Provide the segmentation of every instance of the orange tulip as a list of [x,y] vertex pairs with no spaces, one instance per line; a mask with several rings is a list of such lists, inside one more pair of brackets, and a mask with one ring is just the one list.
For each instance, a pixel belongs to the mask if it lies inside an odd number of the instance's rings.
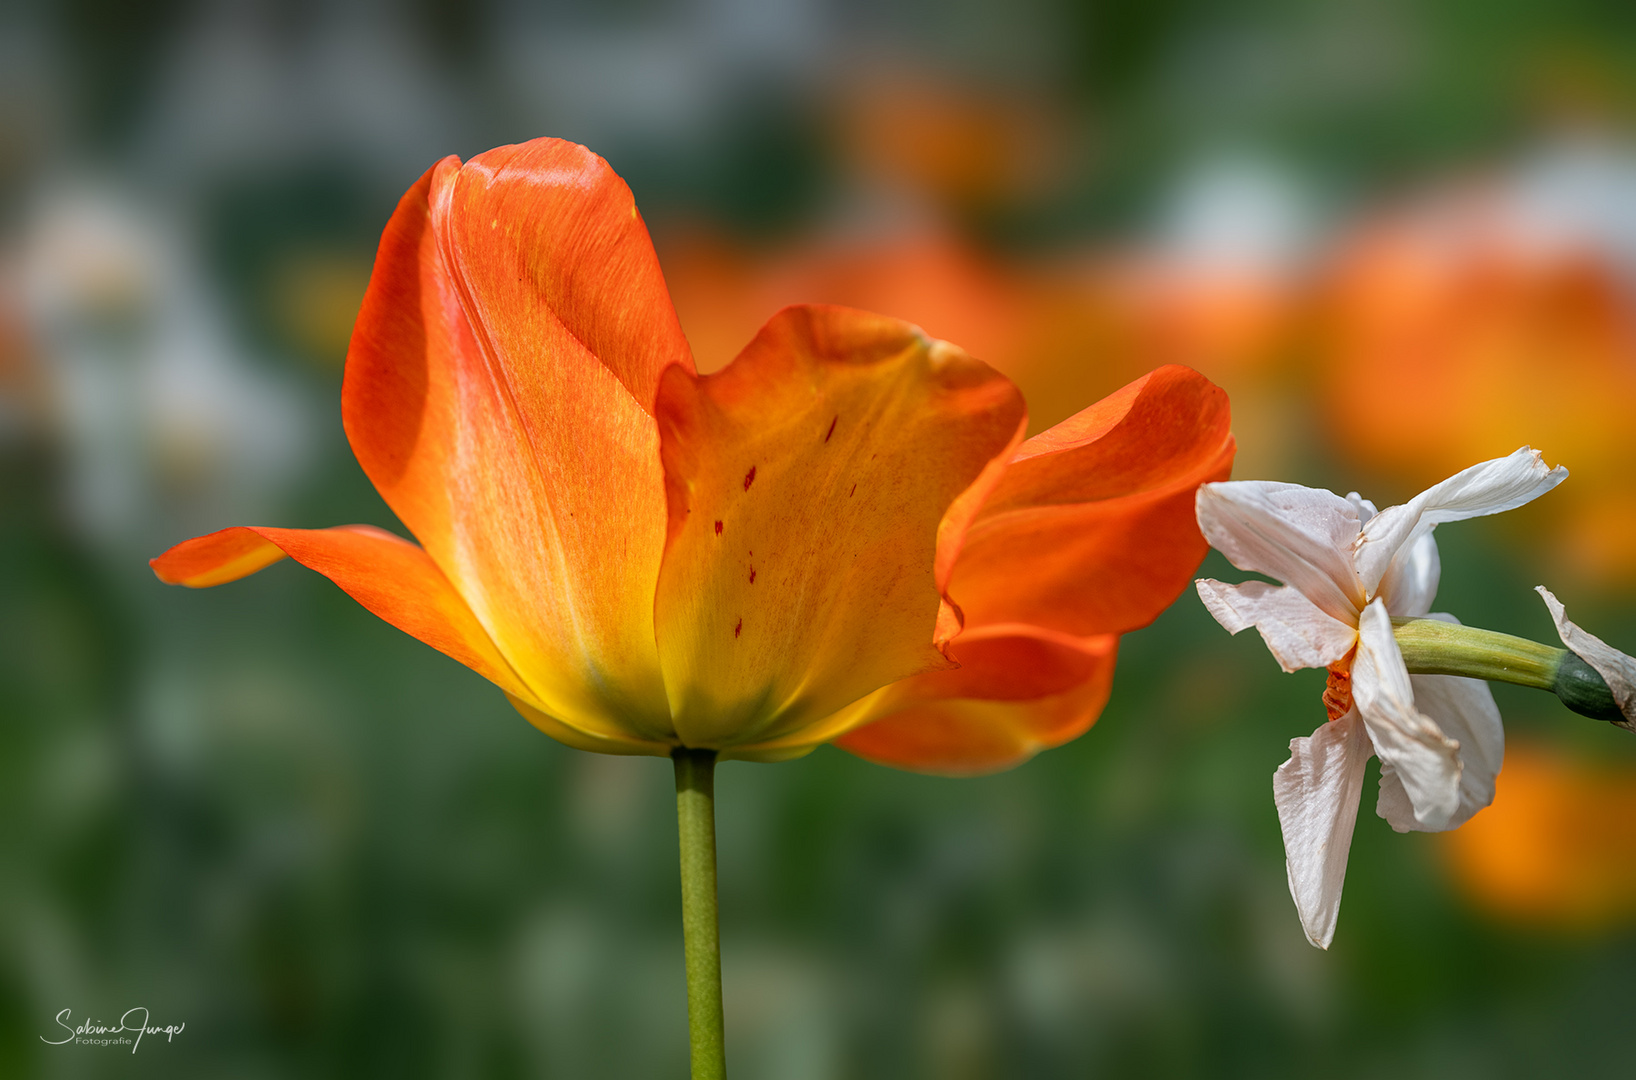
[[1183,588],[1206,549],[1191,516],[1195,487],[1228,476],[1234,447],[1224,393],[1188,368],[1164,367],[1028,442],[1020,393],[990,367],[900,321],[839,307],[791,307],[777,314],[726,369],[699,377],[630,191],[601,158],[574,144],[545,139],[437,164],[405,195],[386,228],[346,361],[342,420],[359,463],[419,545],[364,525],[315,530],[237,527],[185,542],[152,561],[161,580],[200,588],[238,579],[287,556],[329,577],[371,611],[492,680],[533,724],[569,745],[602,752],[668,755],[681,746],[759,761],[798,756],[831,739],[864,756],[910,769],[962,772],[1004,767],[1084,731],[1107,698],[1118,634],[1151,621]]

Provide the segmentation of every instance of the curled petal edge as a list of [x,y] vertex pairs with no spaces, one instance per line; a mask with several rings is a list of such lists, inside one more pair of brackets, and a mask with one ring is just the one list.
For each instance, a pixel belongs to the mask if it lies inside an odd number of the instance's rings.
[[1438,829],[1432,829],[1415,819],[1413,805],[1396,771],[1387,763],[1382,763],[1376,814],[1387,821],[1396,832],[1445,831],[1459,827],[1493,801],[1504,749],[1503,722],[1486,681],[1444,675],[1410,675],[1417,707],[1459,743],[1461,760],[1459,804],[1453,815]]
[[1566,479],[1569,471],[1564,466],[1546,467],[1542,453],[1525,445],[1508,456],[1476,464],[1427,489],[1406,503],[1385,509],[1365,523],[1356,543],[1356,568],[1366,590],[1372,596],[1402,558],[1412,555],[1412,543],[1441,524],[1499,513],[1522,506],[1544,494]]
[[1462,763],[1459,742],[1448,737],[1435,721],[1415,707],[1413,685],[1395,639],[1384,603],[1377,598],[1360,616],[1358,652],[1352,670],[1353,696],[1377,755],[1395,769],[1414,808],[1416,821],[1428,832],[1445,829],[1460,807]]
[[1636,659],[1608,645],[1601,639],[1585,631],[1566,618],[1564,607],[1545,586],[1536,586],[1536,590],[1545,602],[1564,646],[1576,655],[1604,678],[1625,720],[1620,726],[1636,732]]

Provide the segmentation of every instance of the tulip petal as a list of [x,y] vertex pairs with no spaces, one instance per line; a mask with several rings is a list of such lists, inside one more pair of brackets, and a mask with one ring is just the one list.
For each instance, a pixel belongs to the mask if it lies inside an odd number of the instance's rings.
[[951,654],[962,667],[913,677],[879,690],[849,722],[859,724],[835,739],[836,745],[868,760],[898,768],[941,775],[972,775],[1008,769],[1044,750],[1077,738],[1093,724],[1109,697],[1115,665],[1117,634],[1079,638],[1032,626],[1012,624],[968,630],[951,644]]
[[[579,144],[544,138],[488,151],[468,161],[446,191],[439,227],[447,258],[467,291],[463,297],[473,324],[488,331],[493,347],[521,373],[549,363],[561,363],[560,355],[593,357],[619,380],[644,411],[652,412],[662,370],[673,363],[693,371],[691,352],[670,299],[653,246],[628,186],[603,159]],[[532,403],[519,400],[526,413]]]
[[1195,371],[1174,365],[1158,369],[1022,445],[968,529],[947,589],[963,612],[966,626],[1024,622],[1079,636],[1127,631],[1148,624],[1175,599],[1207,551],[1193,518],[1194,490],[1203,482],[1227,477],[1234,453],[1226,394]]
[[663,364],[691,365],[644,229],[625,186],[598,157],[572,144],[544,140],[483,155],[464,167],[446,158],[404,196],[385,231],[348,355],[342,415],[354,452],[379,491],[454,585],[541,707],[560,720],[603,737],[674,741],[652,632],[652,600],[664,543],[665,505],[656,426],[648,411]]
[[621,755],[669,756],[675,748],[671,743],[643,739],[623,734],[599,734],[582,730],[564,723],[525,700],[508,693],[508,700],[523,717],[542,732],[572,748],[590,752]]
[[1330,491],[1267,481],[1238,481],[1206,484],[1199,488],[1196,501],[1197,520],[1207,541],[1240,569],[1266,574],[1300,591],[1329,616],[1352,623],[1364,605],[1365,593],[1352,567],[1351,548],[1360,530],[1358,506]]
[[478,672],[511,695],[532,697],[531,691],[511,668],[445,575],[421,548],[382,530],[359,525],[317,530],[234,527],[178,544],[149,563],[163,582],[199,588],[222,584],[251,574],[287,556],[329,578],[372,613]]
[[772,742],[821,720],[886,683],[949,665],[933,642],[942,603],[934,569],[942,518],[1019,438],[1026,418],[1018,391],[989,367],[897,320],[836,307],[794,307],[777,314],[731,365],[702,379],[675,368],[665,373],[657,404],[670,510],[670,533],[655,606],[656,634],[677,731],[687,745],[724,747]]
[[[1461,767],[1458,808],[1441,829],[1455,829],[1493,801],[1496,781],[1504,751],[1503,722],[1488,684],[1481,680],[1441,675],[1410,675],[1416,707],[1459,743]],[[1394,767],[1383,761],[1377,811],[1397,832],[1430,831],[1414,817],[1413,805]]]
[[1508,456],[1471,466],[1421,493],[1407,503],[1382,510],[1364,526],[1356,551],[1356,571],[1371,597],[1390,574],[1395,561],[1415,557],[1410,544],[1440,524],[1498,513],[1526,504],[1556,486],[1569,475],[1565,467],[1547,468],[1540,452],[1524,446]]
[[1636,731],[1636,659],[1607,645],[1603,640],[1585,631],[1566,618],[1564,606],[1543,586],[1536,586],[1536,590],[1546,603],[1564,646],[1578,656],[1604,678],[1625,720],[1624,727]]
[[1358,640],[1356,628],[1327,615],[1295,588],[1252,581],[1233,586],[1213,579],[1199,579],[1195,586],[1204,605],[1223,627],[1234,635],[1254,625],[1285,672],[1314,667],[1324,667],[1344,658]]
[[1360,616],[1358,652],[1352,669],[1352,689],[1357,708],[1363,718],[1377,755],[1395,770],[1411,802],[1418,826],[1427,832],[1446,828],[1460,806],[1462,764],[1460,754],[1461,744],[1444,733],[1435,721],[1416,709],[1413,685],[1392,632],[1390,617],[1383,602],[1376,599]]
[[1284,841],[1289,887],[1307,936],[1314,945],[1327,950],[1333,938],[1370,745],[1356,709],[1333,721],[1322,725],[1309,737],[1290,740],[1291,758],[1275,771],[1273,788]]

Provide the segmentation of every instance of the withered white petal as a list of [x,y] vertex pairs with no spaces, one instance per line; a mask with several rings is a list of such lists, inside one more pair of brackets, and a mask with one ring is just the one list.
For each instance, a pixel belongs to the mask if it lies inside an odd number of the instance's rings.
[[1432,829],[1415,818],[1413,806],[1395,770],[1383,760],[1377,813],[1398,831],[1442,831],[1458,827],[1494,800],[1496,778],[1503,758],[1504,737],[1502,720],[1486,681],[1441,675],[1411,675],[1416,707],[1459,744],[1461,767],[1458,808],[1439,830]]
[[1352,693],[1377,755],[1395,769],[1415,810],[1414,817],[1422,828],[1433,831],[1443,829],[1459,809],[1462,766],[1459,743],[1446,735],[1432,719],[1416,709],[1412,683],[1396,642],[1385,606],[1379,599],[1367,607],[1360,618],[1359,648],[1352,672]]
[[1387,574],[1377,589],[1378,594],[1386,603],[1391,616],[1417,617],[1426,615],[1435,598],[1440,581],[1440,553],[1434,536],[1429,530],[1406,545],[1398,558],[1390,564]]
[[1364,526],[1356,546],[1356,571],[1369,595],[1374,596],[1393,562],[1417,538],[1443,523],[1502,512],[1522,505],[1549,491],[1569,475],[1564,467],[1547,468],[1540,452],[1525,446],[1508,456],[1477,464],[1431,487],[1404,504],[1383,510]]
[[1364,593],[1351,564],[1350,550],[1360,531],[1357,507],[1329,491],[1257,480],[1202,484],[1196,498],[1197,519],[1206,540],[1240,569],[1267,574],[1297,589],[1322,610],[1335,618],[1350,621],[1363,603]]
[[1289,887],[1307,936],[1314,945],[1327,950],[1333,938],[1370,745],[1356,709],[1335,721],[1321,725],[1310,737],[1293,739],[1290,744],[1291,757],[1274,772],[1274,791],[1285,847]]
[[1396,772],[1389,763],[1381,761],[1376,811],[1378,816],[1386,820],[1396,832],[1425,831],[1415,818],[1413,805]]
[[1603,677],[1628,725],[1636,725],[1636,659],[1608,645],[1601,639],[1585,631],[1566,618],[1564,607],[1545,586],[1535,586],[1547,606],[1563,644]]
[[1304,668],[1322,667],[1341,659],[1351,650],[1357,635],[1354,627],[1325,613],[1295,588],[1252,581],[1233,586],[1213,579],[1199,579],[1195,584],[1202,602],[1219,623],[1233,635],[1253,625],[1286,673]]

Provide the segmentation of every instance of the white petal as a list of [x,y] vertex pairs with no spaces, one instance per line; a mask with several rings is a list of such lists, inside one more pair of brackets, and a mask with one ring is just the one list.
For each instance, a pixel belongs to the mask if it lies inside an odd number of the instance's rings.
[[1613,648],[1566,619],[1564,606],[1543,586],[1536,586],[1536,590],[1545,601],[1564,645],[1603,677],[1626,720],[1625,726],[1636,731],[1636,659]]
[[1370,747],[1356,709],[1337,720],[1323,725],[1309,737],[1291,740],[1291,756],[1274,774],[1274,793],[1285,846],[1289,886],[1307,936],[1314,945],[1327,950],[1334,933],[1344,878]]
[[1451,676],[1411,675],[1416,707],[1435,722],[1445,734],[1459,743],[1462,772],[1462,821],[1493,801],[1495,779],[1502,766],[1505,741],[1503,721],[1488,683],[1479,679]]
[[1440,580],[1440,554],[1433,534],[1428,530],[1402,548],[1399,558],[1392,561],[1386,575],[1377,588],[1378,595],[1386,602],[1389,614],[1394,616],[1417,617],[1426,615],[1435,597]]
[[1305,668],[1326,666],[1343,658],[1356,641],[1357,629],[1326,614],[1296,589],[1253,581],[1234,586],[1211,579],[1200,579],[1195,583],[1201,600],[1217,621],[1233,635],[1253,625],[1286,673]]
[[1368,521],[1357,544],[1356,569],[1368,594],[1373,598],[1393,562],[1410,543],[1439,524],[1497,513],[1523,505],[1553,488],[1569,475],[1564,467],[1547,468],[1540,453],[1525,446],[1508,456],[1477,464],[1422,492],[1405,504],[1386,509]]
[[1360,524],[1365,524],[1378,513],[1378,509],[1372,501],[1364,498],[1356,491],[1348,493],[1346,498],[1358,511]]
[[1383,760],[1381,767],[1376,811],[1378,816],[1386,820],[1396,832],[1403,833],[1423,830],[1415,818],[1413,806],[1395,770]]
[[[1504,741],[1503,722],[1486,681],[1441,675],[1411,675],[1416,707],[1436,722],[1446,734],[1459,742],[1461,767],[1458,808],[1441,829],[1456,828],[1493,801],[1496,777],[1502,764]],[[1415,819],[1411,802],[1395,769],[1383,762],[1377,813],[1399,831],[1433,831]]]
[[1359,646],[1352,673],[1353,696],[1378,756],[1395,769],[1412,804],[1419,827],[1432,831],[1443,829],[1459,809],[1461,776],[1460,744],[1446,735],[1432,719],[1416,709],[1412,684],[1395,639],[1384,603],[1378,600],[1368,606],[1360,618]]
[[1259,481],[1204,483],[1196,496],[1197,520],[1206,539],[1240,569],[1267,574],[1295,588],[1332,617],[1350,622],[1362,605],[1364,594],[1351,564],[1351,550],[1360,530],[1357,507],[1331,492],[1289,484]]

